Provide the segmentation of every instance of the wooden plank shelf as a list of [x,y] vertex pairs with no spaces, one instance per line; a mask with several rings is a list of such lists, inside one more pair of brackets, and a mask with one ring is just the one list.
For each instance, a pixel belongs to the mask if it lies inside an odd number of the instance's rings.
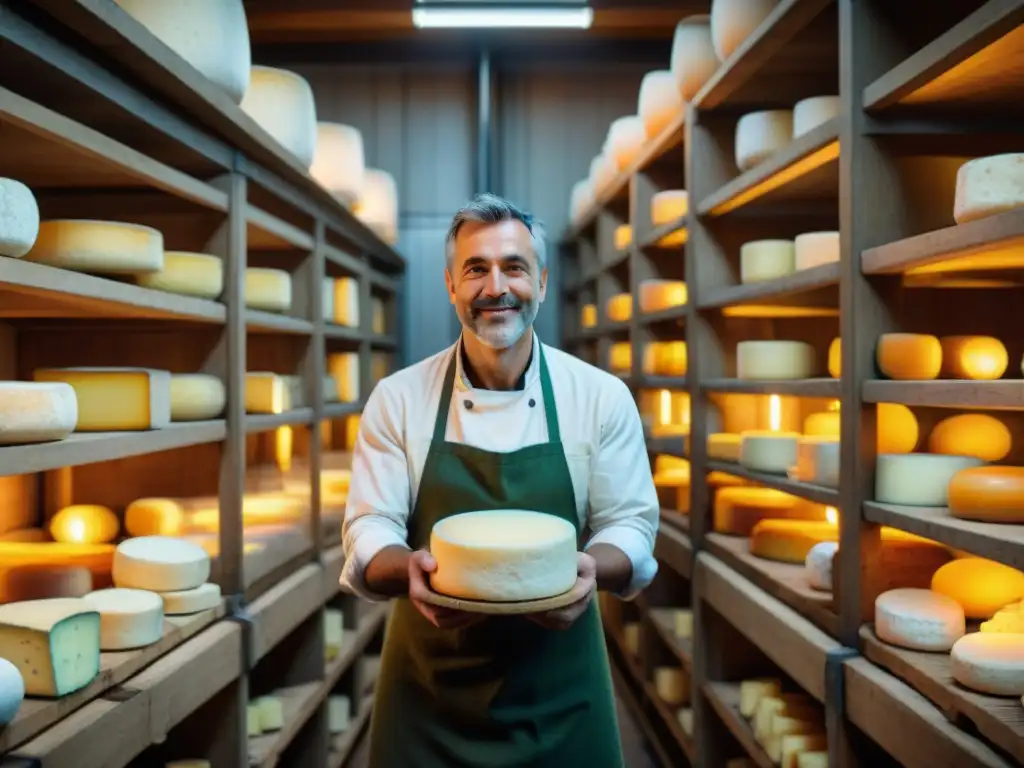
[[649,313],[641,312],[637,313],[637,318],[639,325],[647,327],[662,324],[673,323],[679,325],[684,321],[688,314],[688,307],[684,304]]
[[274,768],[280,764],[280,760],[284,752],[305,724],[322,704],[327,690],[321,682],[312,682],[275,690],[273,694],[281,699],[284,712],[284,726],[279,730],[249,738],[248,749],[250,768]]
[[305,620],[323,605],[323,567],[318,564],[311,564],[303,567],[278,583],[250,604],[247,609],[252,621],[252,630],[249,636],[250,641],[249,658],[255,664]]
[[667,510],[661,510],[661,524],[655,546],[655,557],[664,562],[684,578],[690,578],[693,567],[693,549],[691,541],[686,531],[689,521],[687,516]]
[[752,481],[760,485],[785,492],[820,504],[836,507],[840,504],[840,495],[838,490],[822,486],[791,480],[785,476],[752,471],[735,462],[715,461],[707,461],[706,466],[708,471],[717,471]]
[[686,377],[674,376],[660,376],[642,374],[631,376],[631,385],[636,388],[657,389],[670,389],[681,390],[686,389],[688,385]]
[[661,720],[664,728],[671,736],[677,745],[684,753],[692,764],[695,758],[694,746],[691,739],[683,731],[677,715],[672,710],[669,704],[660,698],[653,683],[647,680],[644,684],[644,690],[647,700],[654,711]]
[[823,308],[834,309],[838,303],[838,295],[835,288],[838,284],[840,269],[839,263],[830,263],[798,271],[790,275],[773,280],[730,286],[710,291],[698,303],[699,309],[717,309],[748,304],[782,304],[798,299],[800,306],[807,306],[817,300]]
[[734,393],[738,394],[787,395],[797,397],[838,399],[840,395],[840,383],[838,379],[822,378],[812,379],[768,381],[757,381],[737,379],[710,379],[700,382],[701,389],[708,392]]
[[672,221],[655,227],[649,231],[639,233],[636,238],[637,247],[641,249],[672,249],[681,248],[684,243],[667,246],[661,245],[661,241],[665,238],[685,228],[687,221],[687,217],[682,217]]
[[387,603],[382,603],[373,606],[369,612],[359,618],[357,627],[353,630],[346,630],[344,635],[342,648],[337,657],[327,663],[325,674],[325,684],[328,691],[333,690],[345,672],[349,670],[363,653],[368,645],[383,626],[391,606]]
[[272,430],[282,426],[310,425],[313,420],[313,409],[308,407],[294,409],[278,414],[247,414],[246,419],[246,431],[251,433]]
[[646,610],[652,625],[664,643],[677,657],[688,674],[692,674],[693,660],[693,645],[692,638],[679,636],[675,631],[671,609],[651,607]]
[[247,309],[245,313],[245,320],[247,329],[254,333],[277,333],[301,335],[311,335],[314,330],[314,324],[306,319],[268,312],[260,310]]
[[882,403],[900,403],[910,406],[962,409],[1024,410],[1024,385],[1021,380],[1003,379],[992,381],[957,380],[905,381],[867,380],[862,385],[862,397],[865,402]]
[[752,726],[739,712],[740,696],[740,686],[734,683],[708,682],[702,688],[703,693],[715,713],[759,768],[774,768],[774,764],[755,738]]
[[658,437],[647,436],[646,439],[647,450],[652,453],[663,454],[680,458],[686,458],[685,445],[685,438],[682,436]]

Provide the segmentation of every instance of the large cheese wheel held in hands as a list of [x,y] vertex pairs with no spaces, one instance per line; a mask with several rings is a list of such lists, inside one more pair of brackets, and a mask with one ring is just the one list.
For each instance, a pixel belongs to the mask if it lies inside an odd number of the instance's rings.
[[538,512],[515,510],[497,510],[464,513],[448,517],[435,524],[430,536],[430,550],[437,563],[437,570],[430,575],[430,585],[437,593],[456,598],[493,602],[515,602],[542,599],[563,594],[574,587],[577,576],[577,536],[574,526],[561,518]]
[[236,104],[241,102],[250,82],[251,51],[249,33],[243,0],[116,0],[118,5],[145,27],[156,37],[213,83],[225,91]]
[[750,113],[742,116],[737,124],[735,134],[735,162],[740,171],[750,170],[789,144],[792,138],[793,126],[793,116],[790,110],[770,110]]
[[652,139],[660,135],[679,118],[685,107],[673,72],[669,70],[656,70],[647,73],[642,79],[638,95],[638,114],[645,129],[646,137]]
[[112,573],[114,584],[119,587],[164,592],[193,589],[205,583],[210,575],[210,556],[198,545],[181,539],[158,536],[145,536],[129,539],[119,544],[114,555]]
[[673,73],[682,99],[686,102],[691,101],[715,72],[719,63],[716,56],[713,43],[709,16],[704,15],[686,17],[677,24],[674,35],[670,68]]
[[74,388],[69,384],[62,382],[49,383],[4,381],[0,383],[0,445],[30,444],[62,440],[74,431],[78,418],[78,403]]
[[363,138],[361,132],[352,126],[328,122],[320,122],[317,126],[317,136],[313,162],[310,168],[310,175],[323,187],[349,207],[354,206],[362,192],[366,174]]
[[396,184],[393,176],[385,170],[369,168],[365,171],[362,195],[353,210],[357,217],[387,243],[393,245],[399,241],[399,202]]
[[49,220],[42,223],[34,246],[24,258],[29,261],[68,270],[106,275],[134,275],[140,273],[159,272],[164,267],[164,240],[161,231],[140,224],[86,220]]
[[0,256],[20,258],[31,250],[38,236],[40,224],[38,205],[32,192],[24,183],[13,179],[0,178]]
[[953,216],[958,225],[1015,209],[1024,206],[1024,153],[1008,153],[970,160],[960,167],[957,175]]
[[251,118],[285,149],[295,157],[303,168],[308,169],[313,163],[317,137],[317,125],[314,95],[308,82],[301,76],[288,70],[262,66],[252,66],[250,82],[240,106]]
[[896,646],[915,650],[941,652],[949,650],[964,634],[967,628],[963,608],[952,598],[925,589],[901,588],[884,592],[875,599],[875,632],[882,641]]
[[618,118],[611,123],[605,142],[605,151],[614,161],[618,170],[624,170],[634,161],[642,149],[647,137],[643,120],[637,114]]
[[710,17],[711,31],[715,53],[721,62],[727,60],[749,35],[753,33],[771,13],[777,5],[777,0],[713,0]]

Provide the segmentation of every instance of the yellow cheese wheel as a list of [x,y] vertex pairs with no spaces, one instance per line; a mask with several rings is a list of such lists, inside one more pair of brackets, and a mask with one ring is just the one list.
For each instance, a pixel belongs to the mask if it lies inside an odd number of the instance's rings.
[[582,307],[581,314],[581,328],[591,328],[596,327],[598,320],[596,304],[587,304]]
[[69,544],[107,544],[117,537],[120,526],[118,519],[114,512],[105,506],[86,504],[78,504],[65,507],[55,514],[50,522],[49,529],[54,541]]
[[830,344],[828,352],[828,370],[831,376],[837,379],[841,377],[841,339],[837,336]]
[[716,493],[713,506],[713,528],[716,532],[747,537],[756,525],[764,519],[824,520],[826,515],[824,506],[810,503],[781,491],[760,487],[741,487],[723,487]]
[[688,215],[688,193],[683,190],[664,190],[653,195],[651,201],[651,218],[654,226],[662,226],[683,218]]
[[983,466],[964,469],[952,476],[948,485],[948,508],[953,516],[964,519],[998,523],[1024,523],[1024,467]]
[[838,541],[838,526],[827,522],[796,520],[765,519],[755,525],[751,533],[751,553],[762,558],[796,564],[803,564],[811,548],[817,543]]
[[617,342],[612,344],[609,350],[609,369],[615,373],[630,373],[632,364],[632,347],[630,342]]
[[913,412],[907,406],[897,403],[879,403],[876,410],[877,436],[877,454],[900,454],[913,452],[919,438],[919,428],[917,419]]
[[631,318],[632,312],[632,295],[629,293],[620,293],[610,298],[607,303],[606,308],[606,312],[609,319],[614,322],[626,322]]
[[989,619],[1000,609],[1024,597],[1024,572],[997,562],[976,557],[953,560],[939,568],[932,577],[931,590],[953,599],[962,606],[966,617],[970,619]]
[[999,339],[987,336],[951,336],[941,338],[942,360],[941,374],[943,378],[978,380],[998,380],[1008,368],[1008,356],[1006,348]]
[[876,350],[876,362],[881,375],[894,380],[931,380],[937,378],[940,372],[942,363],[942,347],[937,337],[925,334],[894,333],[881,335]]
[[643,362],[643,372],[649,375],[662,376],[685,376],[687,372],[687,349],[685,341],[671,341],[669,342],[651,342],[645,346]]
[[995,417],[986,414],[968,413],[947,418],[936,425],[929,437],[929,452],[939,454],[973,456],[988,462],[1000,461],[1008,455],[1012,447],[1012,439],[1010,431],[1004,423]]
[[632,244],[632,227],[628,223],[617,227],[614,232],[614,245],[616,250],[625,250]]

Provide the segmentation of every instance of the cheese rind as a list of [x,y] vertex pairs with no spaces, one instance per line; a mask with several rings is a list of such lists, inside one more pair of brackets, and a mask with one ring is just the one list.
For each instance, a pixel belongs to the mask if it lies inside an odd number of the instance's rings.
[[661,135],[683,112],[684,105],[674,73],[669,70],[656,70],[646,73],[642,79],[638,94],[638,105],[637,112],[645,131],[645,137],[653,139]]
[[776,7],[778,0],[714,0],[711,7],[710,21],[715,53],[720,61],[725,62],[750,34],[754,32]]
[[975,457],[928,454],[880,454],[876,458],[875,500],[882,503],[926,507],[946,507],[948,500],[948,488],[951,478],[961,470],[981,466],[983,462]]
[[605,142],[605,152],[615,161],[617,169],[621,171],[629,167],[639,154],[643,147],[647,137],[644,120],[639,115],[630,115],[615,119],[610,125]]
[[171,422],[179,422],[214,419],[222,414],[226,405],[226,390],[224,384],[218,377],[207,374],[172,374],[170,383],[171,413]]
[[261,696],[255,703],[258,709],[260,722],[261,731],[265,733],[279,730],[284,727],[284,709],[282,700],[276,696]]
[[1012,450],[1012,436],[1009,429],[1003,421],[987,414],[967,413],[950,417],[943,420],[934,427],[929,437],[929,449],[932,453],[950,455],[972,456],[986,462],[995,462],[1004,459]]
[[998,380],[1005,372],[1008,366],[1008,354],[1005,346],[999,339],[989,336],[946,336],[939,339],[942,353],[941,377],[946,378],[972,380]]
[[143,287],[178,294],[213,300],[217,299],[223,291],[223,261],[218,257],[204,254],[175,251],[166,251],[163,256],[163,266],[161,271],[135,275],[136,282]]
[[1024,598],[1024,572],[998,562],[976,557],[970,557],[953,560],[941,566],[932,576],[931,591],[950,597],[960,604],[967,619],[988,619],[1001,609]]
[[161,231],[140,224],[87,220],[48,220],[40,224],[38,237],[31,251],[24,256],[26,260],[72,271],[114,275],[158,272],[164,267],[164,240]]
[[949,597],[925,589],[901,588],[887,591],[877,597],[875,603],[875,634],[884,642],[909,649],[927,651],[948,651],[966,632],[964,611],[956,601]]
[[1024,524],[1024,467],[984,466],[961,470],[952,476],[947,487],[949,511],[954,517],[982,522]]
[[990,695],[1020,697],[1024,694],[1024,634],[973,633],[964,636],[955,643],[950,651],[951,673],[954,680],[969,689]]
[[222,600],[221,590],[218,584],[208,582],[192,589],[160,592],[159,595],[163,602],[164,615],[172,616],[193,614],[206,610],[214,609],[220,605]]
[[287,312],[292,306],[292,284],[291,275],[286,271],[277,269],[248,267],[245,271],[244,284],[244,293],[245,307],[274,312]]
[[127,533],[132,536],[176,536],[183,532],[185,517],[184,508],[175,500],[162,498],[142,498],[131,502],[126,508],[124,518],[124,526]]
[[465,599],[499,602],[513,602],[540,599],[563,594],[572,588],[577,579],[577,538],[574,526],[560,518],[542,513],[517,510],[497,510],[464,513],[444,518],[431,530],[430,549],[437,563],[437,569],[430,577],[431,587],[442,594]]
[[364,147],[362,133],[353,126],[329,122],[318,122],[314,156],[309,172],[312,177],[347,207],[353,206],[359,198],[364,186],[366,173]]
[[841,109],[841,100],[839,96],[820,96],[810,97],[799,101],[794,105],[793,116],[793,138],[795,139],[826,123],[830,120],[839,116]]
[[739,461],[740,465],[750,470],[774,474],[785,474],[797,461],[797,447],[799,435],[796,433],[784,432],[749,431],[741,434]]
[[793,128],[793,115],[791,110],[770,110],[745,114],[738,122],[735,134],[735,162],[740,171],[746,171],[756,166],[789,144],[792,138]]
[[810,548],[805,559],[805,571],[810,585],[813,589],[830,592],[833,588],[833,569],[834,557],[838,549],[838,541],[820,541]]
[[32,192],[26,185],[19,181],[7,178],[0,178],[0,256],[19,258],[30,252],[37,239],[40,225],[38,205]]
[[129,539],[118,545],[113,561],[112,575],[115,586],[159,592],[167,592],[194,589],[205,583],[210,576],[210,558],[200,546],[180,539],[160,536],[146,536]]
[[384,241],[392,245],[397,244],[399,237],[399,202],[397,188],[394,177],[384,170],[373,168],[366,168],[362,193],[352,212]]
[[81,598],[58,598],[0,605],[0,658],[7,659],[18,669],[24,681],[26,695],[52,698],[65,696],[89,685],[98,676],[100,665],[100,614]]
[[317,136],[316,108],[312,90],[308,82],[298,74],[287,70],[262,66],[252,66],[249,85],[240,104],[241,108],[262,128],[285,149],[296,157],[302,167],[308,169],[314,161]]
[[691,101],[715,72],[718,66],[718,62],[713,43],[709,17],[705,15],[695,15],[683,19],[676,25],[671,52],[670,67],[674,75],[679,92],[685,103]]
[[686,305],[688,298],[688,290],[685,282],[676,280],[648,279],[640,282],[639,289],[639,301],[640,311],[646,313],[659,311],[673,307]]
[[876,363],[880,373],[887,378],[895,380],[931,380],[937,378],[940,372],[942,361],[942,349],[938,338],[927,334],[893,333],[881,335],[876,350]]
[[64,382],[74,388],[78,410],[76,431],[133,431],[165,428],[170,424],[171,398],[170,394],[171,374],[165,371],[137,368],[81,368],[36,369],[34,379],[38,382]]
[[814,349],[809,344],[799,341],[772,340],[770,341],[743,341],[738,343],[736,349],[736,361],[737,378],[747,380],[792,380],[808,378],[814,373]]
[[1007,153],[970,160],[960,167],[957,174],[953,216],[957,224],[962,224],[1024,206],[1024,153]]
[[794,241],[794,262],[796,271],[810,269],[827,264],[840,262],[840,241],[838,232],[810,232],[798,235]]
[[751,532],[750,552],[756,556],[770,560],[795,564],[804,564],[812,547],[820,543],[838,541],[838,527],[832,523],[819,521],[766,519],[757,523]]
[[78,403],[74,388],[69,384],[61,382],[48,383],[32,382],[0,381],[0,445],[30,444],[62,440],[74,431],[78,420]]
[[163,603],[160,596],[150,591],[137,589],[111,588],[89,593],[82,598],[100,614],[101,626],[100,645],[101,651],[120,651],[147,646],[159,641],[163,634]]
[[794,242],[789,240],[760,240],[744,243],[740,249],[741,283],[746,284],[778,279],[791,274],[795,271],[795,249]]
[[654,194],[651,199],[651,219],[654,226],[662,226],[678,220],[688,215],[689,205],[688,193],[684,190],[664,190]]
[[830,488],[838,488],[839,482],[840,454],[840,438],[832,436],[805,436],[798,439],[796,447],[796,458],[795,465],[790,473],[792,479],[803,482]]
[[716,491],[713,506],[713,528],[715,532],[748,537],[757,524],[766,519],[825,520],[824,507],[806,502],[781,491],[760,487],[739,486],[722,488]]
[[4,726],[13,721],[24,699],[25,693],[25,687],[21,672],[8,660],[0,658],[0,726]]

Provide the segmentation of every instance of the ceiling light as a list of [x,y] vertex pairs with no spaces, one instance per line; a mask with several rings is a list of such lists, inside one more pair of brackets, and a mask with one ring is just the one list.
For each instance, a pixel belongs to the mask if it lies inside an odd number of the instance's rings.
[[413,9],[413,25],[418,28],[570,28],[587,29],[592,25],[593,11],[590,7],[569,8],[565,7],[499,8],[486,7],[474,8],[457,8],[428,7]]

